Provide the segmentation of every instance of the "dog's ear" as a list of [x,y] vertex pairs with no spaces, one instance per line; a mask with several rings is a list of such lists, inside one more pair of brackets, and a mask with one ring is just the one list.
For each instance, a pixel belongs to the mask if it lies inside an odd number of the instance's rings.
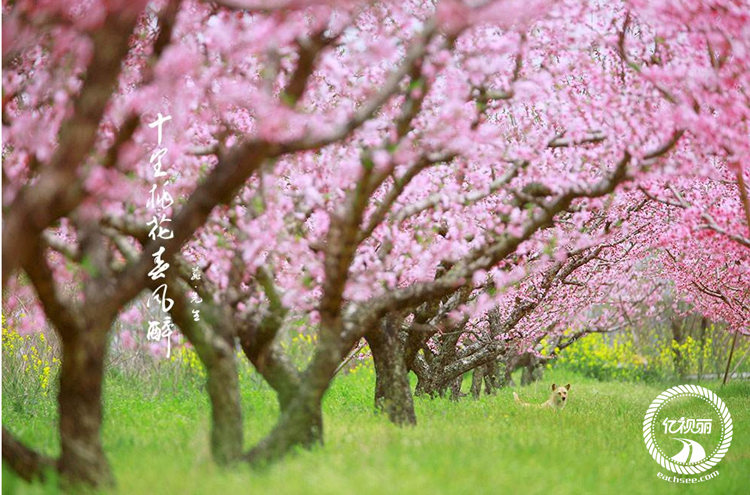
[[565,387],[567,390],[570,390],[571,385],[570,384],[566,384]]
[[556,384],[553,383],[552,386],[552,391],[555,391],[557,387],[556,388]]

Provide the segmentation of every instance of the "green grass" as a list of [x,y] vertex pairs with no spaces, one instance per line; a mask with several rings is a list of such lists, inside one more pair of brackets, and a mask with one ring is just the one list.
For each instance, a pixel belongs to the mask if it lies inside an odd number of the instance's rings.
[[[419,426],[400,430],[372,412],[371,403],[374,378],[368,370],[337,378],[324,403],[326,445],[310,451],[301,451],[261,471],[242,466],[224,471],[211,463],[208,445],[208,403],[205,395],[196,384],[175,382],[144,382],[111,373],[107,378],[104,442],[118,482],[117,494],[204,494],[225,493],[265,494],[440,493],[460,494],[535,493],[575,494],[666,493],[746,493],[750,462],[750,384],[737,382],[720,389],[714,382],[706,385],[718,392],[734,416],[735,436],[728,454],[717,467],[719,477],[695,486],[675,485],[658,479],[656,473],[663,470],[651,459],[642,441],[641,424],[650,401],[671,384],[652,385],[593,381],[552,369],[541,383],[518,389],[524,400],[543,402],[551,382],[573,383],[568,407],[562,412],[520,407],[513,403],[511,389],[475,402],[469,396],[456,403],[443,399],[416,399]],[[55,408],[51,398],[30,412],[14,407],[17,397],[3,397],[3,422],[24,440],[50,454],[56,453]],[[260,382],[245,375],[242,380],[246,446],[250,447],[273,426],[277,410],[274,395]],[[56,493],[54,483],[26,485],[3,468],[3,493]]]

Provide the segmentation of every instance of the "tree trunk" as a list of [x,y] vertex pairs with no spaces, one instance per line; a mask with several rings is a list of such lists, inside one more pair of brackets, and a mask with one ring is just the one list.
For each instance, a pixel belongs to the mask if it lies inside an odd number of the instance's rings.
[[234,355],[229,348],[229,352],[217,352],[213,359],[204,361],[207,365],[207,387],[210,399],[212,411],[211,440],[212,456],[219,465],[227,465],[239,459],[242,453],[243,441],[243,428],[239,389],[238,372]]
[[507,354],[505,359],[503,359],[504,364],[503,375],[501,382],[502,386],[515,387],[516,385],[512,375],[516,370],[526,365],[527,354],[518,354],[514,351]]
[[479,399],[481,393],[482,383],[484,378],[484,374],[485,368],[481,366],[474,369],[472,376],[471,393],[474,399]]
[[449,377],[443,376],[448,364],[456,360],[458,351],[457,345],[462,333],[455,331],[440,335],[440,352],[435,364],[438,372],[434,374],[436,379],[432,383],[433,389],[432,396],[436,390],[440,397],[444,397],[450,389],[452,401],[460,399],[460,382],[458,385],[458,390],[456,390],[456,379],[462,376],[463,372],[457,374]]
[[698,380],[701,381],[703,377],[704,371],[704,360],[706,340],[706,332],[708,324],[708,321],[706,317],[702,317],[700,325],[700,354],[699,359]]
[[375,398],[375,409],[387,413],[391,422],[399,426],[416,424],[416,415],[408,375],[404,345],[399,337],[397,327],[391,322],[384,322],[381,328],[374,329],[365,334],[365,338],[372,352],[376,375]]
[[677,345],[672,347],[673,353],[673,361],[675,370],[680,379],[684,379],[687,374],[687,361],[680,349],[679,346],[685,343],[684,323],[675,317],[673,317],[671,321],[671,327],[673,336],[673,340]]
[[241,458],[243,443],[243,427],[238,373],[234,351],[234,329],[229,322],[229,317],[220,310],[207,309],[204,313],[204,318],[197,322],[193,318],[184,287],[179,281],[173,281],[171,285],[175,291],[174,302],[171,313],[173,319],[193,346],[198,356],[205,367],[207,376],[207,390],[209,395],[212,416],[211,427],[211,451],[214,461],[220,465],[227,465]]
[[421,396],[427,394],[428,385],[430,381],[430,368],[425,359],[421,356],[417,355],[413,361],[411,367],[410,367],[417,377],[417,383],[415,387],[414,395]]
[[486,395],[490,395],[494,394],[499,387],[498,380],[498,368],[496,359],[491,361],[485,365],[484,379],[485,383],[485,391]]
[[502,374],[501,386],[506,387],[515,387],[515,383],[511,374],[515,371],[515,367],[513,365],[512,360],[504,361],[504,366]]
[[341,331],[321,331],[321,336],[313,358],[301,378],[299,388],[288,404],[282,411],[278,422],[271,432],[243,457],[253,465],[262,465],[281,458],[296,446],[308,448],[323,441],[322,399],[329,386],[338,366],[359,337],[351,341],[340,341]]
[[97,328],[87,332],[77,333],[62,341],[62,361],[60,374],[59,411],[61,450],[59,469],[63,477],[74,483],[85,483],[94,486],[114,485],[114,479],[101,444],[102,404],[102,385],[107,342],[107,332]]
[[461,388],[463,379],[463,375],[462,375],[455,379],[454,379],[450,386],[451,393],[450,400],[457,401],[466,394],[461,393]]
[[281,352],[270,342],[259,342],[257,329],[247,327],[239,329],[240,344],[245,355],[270,386],[275,390],[281,412],[285,411],[289,406],[299,390],[301,377],[298,371],[288,356]]
[[263,465],[281,458],[295,447],[300,446],[306,448],[323,443],[323,429],[321,404],[322,394],[311,385],[300,390],[298,394],[281,414],[280,418],[273,430],[260,442],[243,457],[253,465]]
[[524,386],[529,385],[541,379],[543,375],[542,368],[540,361],[536,356],[529,353],[528,355],[528,359],[522,373],[521,385]]
[[3,426],[2,431],[2,458],[15,473],[23,479],[27,481],[31,481],[36,478],[43,479],[47,469],[56,469],[56,460],[38,453],[25,445],[18,440]]
[[495,341],[471,348],[470,353],[465,353],[466,349],[460,354],[453,353],[454,361],[435,360],[435,366],[432,366],[430,380],[424,390],[434,396],[436,392],[442,396],[450,387],[455,386],[456,380],[460,381],[463,375],[496,359],[505,352],[505,343]]

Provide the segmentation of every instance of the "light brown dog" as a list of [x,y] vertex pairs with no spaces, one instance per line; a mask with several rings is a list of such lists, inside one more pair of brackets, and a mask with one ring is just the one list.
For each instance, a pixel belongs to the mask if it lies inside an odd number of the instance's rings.
[[[567,403],[568,395],[571,385],[567,383],[565,386],[557,387],[556,384],[552,384],[552,391],[549,399],[545,402],[537,406],[542,407],[547,407],[562,410]],[[526,406],[535,405],[521,401],[517,393],[515,391],[513,394],[515,401],[519,404]]]

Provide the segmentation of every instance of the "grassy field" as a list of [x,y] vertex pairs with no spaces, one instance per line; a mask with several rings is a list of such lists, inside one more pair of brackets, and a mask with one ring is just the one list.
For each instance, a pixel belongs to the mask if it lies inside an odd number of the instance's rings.
[[[542,383],[518,390],[526,401],[544,401],[551,382],[573,384],[568,407],[563,412],[522,408],[513,403],[510,390],[476,401],[468,397],[456,402],[417,398],[418,427],[400,430],[372,412],[371,399],[374,377],[368,369],[337,378],[325,401],[325,445],[312,451],[301,451],[268,468],[256,471],[244,466],[225,471],[211,464],[208,447],[208,402],[199,385],[178,380],[145,381],[111,374],[107,379],[104,442],[118,481],[117,494],[199,494],[230,493],[260,494],[429,493],[473,494],[522,493],[588,494],[625,493],[747,493],[750,466],[750,383],[737,382],[720,389],[716,383],[706,384],[720,394],[734,417],[735,435],[730,451],[718,467],[719,477],[696,486],[675,485],[656,478],[660,469],[645,449],[641,434],[642,416],[652,399],[671,384],[651,385],[594,381],[551,370]],[[24,440],[50,454],[56,453],[55,407],[51,399],[28,404],[28,398],[3,397],[3,422]],[[262,437],[276,419],[275,396],[257,380],[245,374],[242,381],[247,447]],[[56,493],[55,483],[26,485],[3,468],[3,493]]]

